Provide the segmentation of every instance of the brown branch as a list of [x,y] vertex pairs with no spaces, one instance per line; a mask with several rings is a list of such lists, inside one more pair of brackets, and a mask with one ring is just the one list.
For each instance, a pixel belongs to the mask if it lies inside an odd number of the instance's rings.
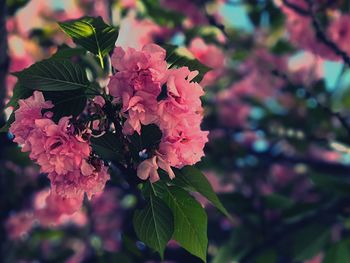
[[[347,132],[350,137],[350,127],[345,117],[339,112],[335,112],[329,107],[325,105],[318,101],[315,95],[310,91],[304,88],[304,90],[306,93],[307,97],[315,99],[316,102],[319,107],[326,113],[330,116],[336,118]],[[295,86],[291,80],[289,79],[287,75],[277,70],[272,70],[272,74],[283,79],[284,80],[289,84],[292,86]]]
[[[6,16],[7,12],[6,7],[6,1],[0,1],[0,33],[1,31],[0,38],[0,128],[5,124],[4,105],[4,101],[6,94],[6,76],[8,71],[9,59],[7,52],[7,41],[6,20]],[[7,213],[7,209],[3,209],[0,218],[0,251],[3,251],[5,246],[6,232],[4,226],[4,222],[6,219]],[[4,133],[0,134],[0,163],[2,158],[5,147],[9,142]],[[7,203],[6,204],[2,207],[9,208]],[[2,181],[2,183],[6,181]],[[0,187],[1,190],[1,184]]]
[[244,256],[239,262],[246,263],[251,262],[264,251],[270,248],[274,248],[285,239],[288,235],[294,231],[297,231],[303,227],[312,224],[316,222],[320,224],[329,225],[338,222],[339,218],[338,219],[339,214],[347,215],[346,208],[349,202],[348,198],[332,201],[308,215],[300,219],[295,222],[287,224],[283,224],[279,226],[274,228],[274,232],[266,239],[262,242],[260,246],[255,247]]
[[338,45],[327,37],[326,33],[322,30],[322,26],[317,18],[317,14],[315,13],[314,2],[315,1],[309,0],[304,0],[308,3],[309,7],[309,13],[312,20],[312,24],[314,28],[317,38],[328,47],[337,55],[341,57],[345,64],[346,63],[349,67],[350,65],[350,58],[348,54],[344,51],[338,47]]
[[6,78],[8,70],[9,64],[9,58],[7,52],[8,48],[7,43],[6,19],[6,1],[1,1],[0,6],[0,33],[1,31],[0,40],[0,124],[1,128],[3,126],[5,122],[4,109],[4,102],[6,95]]

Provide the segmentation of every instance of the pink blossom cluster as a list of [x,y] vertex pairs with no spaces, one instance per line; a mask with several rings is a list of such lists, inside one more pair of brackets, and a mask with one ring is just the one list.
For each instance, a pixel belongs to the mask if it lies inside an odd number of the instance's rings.
[[110,251],[119,251],[121,244],[121,236],[120,234],[122,226],[123,220],[123,209],[120,203],[115,201],[120,199],[120,194],[117,188],[107,188],[104,192],[97,195],[92,199],[91,204],[92,209],[91,216],[94,220],[93,221],[93,229],[94,233],[100,237],[103,242],[103,246],[105,250]]
[[205,65],[212,69],[205,75],[203,80],[201,81],[201,85],[205,86],[216,83],[214,82],[225,73],[225,55],[222,50],[219,49],[216,45],[212,44],[206,44],[201,38],[197,37],[192,40],[190,44],[189,49],[198,60]]
[[170,178],[174,177],[171,166],[180,168],[186,165],[192,165],[199,161],[204,154],[203,149],[206,142],[208,132],[202,131],[200,127],[203,111],[200,98],[203,94],[203,88],[197,83],[191,81],[198,72],[192,72],[186,67],[174,69],[167,69],[166,51],[158,45],[148,44],[140,50],[129,48],[124,50],[120,47],[116,47],[112,56],[112,64],[117,71],[110,79],[109,88],[110,93],[115,99],[115,103],[122,103],[122,112],[126,120],[123,126],[123,134],[129,135],[135,132],[141,133],[141,125],[156,124],[162,132],[162,137],[159,148],[155,155],[141,163],[138,167],[138,176],[142,179],[150,178],[153,183],[159,179],[157,169],[160,168],[168,172]]
[[85,226],[87,219],[85,214],[82,210],[76,211],[76,204],[77,200],[69,199],[61,197],[56,194],[51,192],[50,189],[45,189],[36,193],[33,200],[31,209],[27,209],[11,215],[7,220],[5,226],[8,234],[11,239],[19,239],[25,237],[32,228],[36,225],[40,225],[46,227],[59,226],[67,224],[74,224],[78,226]]
[[19,100],[19,107],[15,112],[15,119],[10,128],[10,132],[15,136],[14,141],[21,146],[23,152],[29,152],[29,157],[39,165],[42,173],[47,173],[50,180],[53,194],[63,198],[71,200],[75,205],[75,209],[80,208],[85,192],[89,198],[93,195],[102,191],[107,180],[109,180],[107,169],[100,160],[91,156],[91,148],[88,141],[84,140],[81,135],[76,135],[73,126],[70,122],[70,117],[62,117],[57,124],[51,118],[53,114],[49,111],[54,105],[49,101],[45,101],[43,94],[41,92],[35,91],[33,95],[26,99]]
[[[294,10],[284,5],[279,1],[275,0],[287,17],[286,26],[287,24],[287,29],[291,42],[304,49],[312,52],[326,59],[333,60],[340,60],[341,58],[334,53],[335,52],[318,39],[312,24],[312,21],[309,15],[303,15],[298,13]],[[350,32],[349,28],[350,24],[350,16],[333,12],[329,25],[324,29],[326,36],[338,46],[342,50],[349,54],[350,54],[350,49],[348,43],[350,39]],[[308,11],[308,6],[305,0],[290,0],[289,2],[303,10]],[[316,7],[321,6],[327,1],[321,0],[315,2]]]
[[251,97],[260,101],[264,101],[276,95],[285,82],[281,78],[273,76],[271,72],[276,69],[280,70],[284,73],[287,69],[287,61],[286,57],[274,56],[265,49],[259,47],[240,67],[240,74],[244,77],[227,89],[219,93],[218,92],[217,100],[221,122],[227,126],[234,127],[243,127],[246,123],[246,121],[250,114],[250,106],[246,103],[244,103],[244,98]]

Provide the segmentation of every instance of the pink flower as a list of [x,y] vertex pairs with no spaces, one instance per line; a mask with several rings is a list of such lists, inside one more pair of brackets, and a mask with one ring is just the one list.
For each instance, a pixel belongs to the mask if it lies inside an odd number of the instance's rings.
[[118,47],[115,49],[112,58],[112,64],[119,72],[112,76],[108,87],[111,94],[115,97],[117,101],[121,101],[123,105],[122,111],[126,113],[127,119],[123,130],[125,134],[131,134],[135,131],[140,132],[141,124],[147,125],[155,121],[157,117],[157,98],[161,90],[161,85],[165,76],[167,65],[165,61],[165,50],[158,46],[153,44],[148,44],[140,51],[130,48],[125,52],[122,48]]
[[180,121],[184,122],[189,121],[193,123],[194,120],[198,126],[202,118],[197,118],[196,115],[201,116],[202,112],[202,109],[200,97],[204,94],[202,87],[197,83],[191,81],[195,76],[197,72],[192,72],[186,67],[181,67],[183,68],[169,70],[166,84],[167,90],[167,97],[159,103],[158,115],[160,116],[159,122],[159,126],[162,130],[166,129],[170,129],[177,126]]
[[[319,41],[313,28],[311,19],[307,16],[303,16],[299,14],[290,8],[282,4],[279,0],[275,0],[277,4],[281,6],[282,11],[287,15],[287,20],[286,22],[287,28],[291,42],[297,46],[312,52],[326,59],[333,60],[339,60],[339,56],[336,55],[333,51],[320,41]],[[302,9],[308,12],[308,5],[306,1],[300,0],[294,0],[289,3],[296,5]],[[325,0],[314,1],[320,4],[325,3]]]
[[160,178],[158,172],[157,173],[158,168],[160,168],[167,172],[170,178],[171,179],[175,178],[175,175],[170,166],[169,163],[162,158],[158,152],[155,156],[140,163],[137,168],[137,175],[140,179],[145,180],[149,179],[153,183],[159,180]]
[[40,225],[47,226],[54,226],[61,225],[67,223],[74,223],[77,225],[84,225],[86,222],[86,216],[82,212],[78,211],[82,205],[83,197],[68,198],[58,195],[54,192],[47,189],[37,193],[34,199],[34,207],[33,207],[36,219],[39,221]]
[[103,165],[102,160],[92,160],[90,164],[89,164],[84,160],[81,170],[77,169],[69,172],[65,175],[54,172],[48,174],[51,184],[52,190],[60,196],[67,198],[83,198],[85,192],[89,198],[98,193],[102,192],[106,183],[110,178],[107,167]]
[[225,56],[221,50],[216,46],[212,44],[206,44],[201,38],[197,37],[192,40],[190,44],[189,49],[198,60],[205,65],[213,69],[207,73],[201,83],[204,86],[209,85],[216,81],[224,72]]
[[16,239],[23,238],[31,229],[34,224],[35,220],[33,213],[30,211],[23,211],[9,217],[6,222],[5,225],[6,230],[8,234],[11,239]]
[[218,106],[219,116],[220,122],[226,126],[231,127],[243,127],[245,126],[251,111],[251,107],[250,106],[239,101],[237,98],[231,97],[227,93],[223,93],[218,99]]
[[65,174],[76,170],[82,163],[83,159],[88,157],[90,154],[90,147],[88,142],[81,141],[69,131],[69,117],[64,117],[60,119],[58,124],[54,123],[51,119],[37,119],[35,122],[35,128],[32,133],[28,138],[28,142],[30,143],[32,150],[29,157],[33,159],[41,166],[41,172],[48,173],[54,172],[60,174]]
[[349,30],[350,24],[350,15],[343,15],[341,16],[331,23],[328,29],[328,33],[331,39],[337,44],[340,49],[350,54],[350,49],[349,45],[350,37],[350,28]]
[[91,203],[93,223],[94,233],[101,238],[104,248],[109,251],[118,251],[121,245],[121,241],[118,237],[121,231],[123,215],[123,211],[118,200],[120,200],[120,195],[117,188],[110,188],[92,198]]
[[110,92],[115,98],[114,102],[122,104],[122,111],[126,119],[123,128],[123,133],[127,135],[131,134],[135,131],[140,133],[142,125],[157,124],[163,134],[158,152],[138,165],[137,174],[143,180],[150,178],[151,182],[159,180],[158,167],[166,171],[171,179],[175,176],[170,166],[180,168],[185,165],[197,163],[204,154],[203,149],[207,139],[207,132],[201,131],[200,126],[202,119],[202,109],[200,97],[204,93],[202,88],[199,84],[192,81],[199,72],[192,72],[186,67],[175,69],[167,69],[167,64],[165,60],[165,50],[154,44],[144,46],[140,52],[130,48],[125,51],[118,46],[115,50],[112,57],[112,65],[119,71],[111,79],[109,85]]
[[181,168],[186,165],[192,165],[200,161],[204,154],[203,149],[207,141],[208,132],[201,130],[199,125],[191,126],[186,124],[181,126],[181,125],[176,129],[172,130],[168,133],[165,133],[160,144],[159,152],[161,153],[163,157],[170,165],[174,167]]
[[158,170],[158,166],[156,160],[156,156],[153,156],[153,157],[142,162],[138,165],[137,170],[137,175],[140,179],[145,180],[146,180],[149,178],[152,183],[153,183],[159,180],[160,179],[157,170]]
[[42,119],[43,117],[42,111],[45,109],[49,109],[53,107],[53,104],[49,101],[45,101],[42,93],[36,90],[33,95],[26,99],[19,100],[19,108],[15,112],[15,120],[12,124],[10,128],[10,132],[15,136],[14,141],[15,142],[23,146],[23,151],[30,151],[31,147],[27,140],[30,134],[35,127],[35,121],[38,119]]
[[191,41],[189,49],[198,60],[202,63],[214,69],[215,68],[219,68],[224,66],[225,60],[225,56],[221,50],[216,46],[212,44],[206,44],[201,38],[197,37]]

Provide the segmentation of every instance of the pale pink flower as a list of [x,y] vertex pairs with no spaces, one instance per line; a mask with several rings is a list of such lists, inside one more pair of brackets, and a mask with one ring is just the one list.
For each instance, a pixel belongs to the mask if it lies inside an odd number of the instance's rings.
[[207,141],[208,132],[201,130],[199,125],[191,126],[183,125],[179,125],[177,129],[172,129],[169,133],[163,134],[163,137],[159,147],[159,151],[163,157],[170,165],[174,167],[181,168],[186,165],[192,165],[200,161],[204,154],[203,149]]
[[114,102],[122,104],[122,111],[126,119],[122,132],[127,135],[135,132],[141,133],[141,125],[157,124],[163,133],[158,153],[152,157],[139,164],[137,172],[138,176],[144,180],[150,178],[152,183],[159,179],[157,168],[165,170],[171,179],[175,176],[170,166],[180,168],[198,162],[204,154],[203,149],[206,142],[208,133],[201,131],[200,126],[203,111],[200,98],[204,93],[202,88],[199,84],[192,81],[198,72],[192,72],[186,67],[175,69],[167,69],[167,64],[165,60],[165,50],[156,45],[145,45],[140,52],[130,48],[125,51],[118,46],[115,50],[112,57],[112,65],[119,71],[111,79],[109,85],[110,92],[115,98]]
[[104,166],[101,160],[97,160],[92,163],[93,168],[86,168],[87,164],[83,164],[82,171],[80,169],[74,170],[64,175],[53,172],[48,175],[51,182],[51,186],[54,193],[55,192],[60,196],[68,198],[79,198],[84,196],[85,192],[89,198],[98,193],[102,192],[106,183],[110,178],[108,172],[108,168]]
[[250,114],[251,110],[250,106],[241,102],[235,94],[230,90],[226,90],[219,93],[217,99],[219,115],[220,122],[226,126],[231,127],[244,127]]
[[69,223],[73,223],[81,226],[86,224],[86,215],[81,211],[79,211],[82,205],[83,197],[69,198],[63,197],[58,195],[54,192],[49,190],[50,189],[46,189],[41,191],[36,194],[34,199],[33,206],[35,216],[39,223],[43,226],[56,226]]
[[27,140],[29,136],[33,129],[36,129],[35,124],[36,119],[42,119],[43,117],[42,111],[45,109],[49,109],[53,107],[53,104],[49,101],[45,101],[42,93],[36,90],[30,98],[24,99],[18,101],[19,107],[15,112],[15,120],[12,124],[9,130],[15,137],[13,141],[23,146],[23,151],[27,151],[31,150],[31,147]]
[[145,160],[138,165],[137,170],[137,175],[140,179],[145,180],[149,179],[153,183],[159,180],[160,178],[158,172],[157,173],[158,168],[160,168],[168,173],[170,179],[176,178],[175,177],[175,175],[169,164],[166,160],[164,160],[160,153],[157,153],[156,155],[149,159]]
[[167,90],[167,97],[159,102],[158,114],[160,117],[159,126],[162,130],[176,127],[180,121],[183,122],[191,122],[195,121],[198,126],[202,118],[195,115],[201,116],[202,112],[202,109],[200,97],[204,94],[202,87],[197,83],[191,81],[195,76],[196,72],[192,72],[186,67],[181,67],[183,68],[169,70],[166,84]]
[[123,211],[118,200],[120,200],[120,195],[118,189],[114,188],[109,188],[103,192],[93,197],[91,201],[91,210],[93,221],[93,225],[94,233],[100,237],[102,241],[103,247],[108,251],[118,251],[120,247],[121,243],[120,234],[122,225],[123,217]]
[[30,211],[23,211],[18,213],[17,213],[10,216],[7,220],[5,224],[5,227],[10,239],[19,239],[24,237],[32,228],[35,222],[34,214]]
[[123,105],[122,111],[127,113],[127,120],[123,130],[125,134],[131,134],[135,131],[140,132],[141,124],[147,125],[155,121],[157,117],[157,98],[161,91],[161,87],[166,71],[167,65],[165,61],[165,50],[158,46],[153,44],[148,44],[140,51],[130,48],[125,51],[119,47],[115,48],[112,58],[112,64],[119,72],[112,76],[108,87],[111,94],[115,97],[116,101],[121,101]]
[[[326,59],[333,60],[339,60],[340,58],[333,51],[320,41],[319,41],[313,28],[311,18],[308,16],[303,16],[299,14],[290,8],[282,4],[280,0],[275,0],[287,17],[286,24],[289,35],[290,41],[297,46],[304,49],[312,52]],[[295,5],[308,12],[308,5],[306,1],[300,0],[293,0],[289,2]],[[326,0],[314,1],[320,4],[324,4]]]
[[157,171],[158,169],[157,161],[156,160],[156,156],[153,156],[152,158],[145,160],[138,165],[137,170],[137,175],[140,179],[144,180],[151,179],[149,180],[153,183],[159,180],[160,178]]
[[35,127],[28,139],[31,146],[30,158],[34,159],[41,167],[41,172],[48,173],[54,172],[60,174],[65,174],[76,170],[81,164],[83,159],[89,157],[91,149],[88,143],[80,140],[69,131],[69,117],[64,117],[60,119],[58,124],[54,123],[51,119],[37,119],[35,122]]
[[341,15],[341,16],[337,18],[332,22],[328,28],[328,34],[330,37],[337,45],[340,49],[350,54],[350,49],[349,45],[350,37],[350,15]]
[[201,38],[197,37],[192,40],[190,44],[189,49],[198,60],[205,65],[212,69],[205,75],[203,80],[201,81],[201,85],[205,86],[214,83],[224,72],[225,60],[225,56],[223,52],[216,46],[212,44],[206,44]]

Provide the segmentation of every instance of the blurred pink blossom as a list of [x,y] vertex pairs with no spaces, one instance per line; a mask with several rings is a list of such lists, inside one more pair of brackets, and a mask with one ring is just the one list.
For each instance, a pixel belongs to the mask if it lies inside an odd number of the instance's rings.
[[225,60],[225,56],[222,50],[219,49],[216,45],[212,44],[206,44],[201,38],[197,37],[192,40],[190,44],[189,49],[198,60],[205,65],[213,69],[207,73],[201,83],[201,85],[206,86],[214,83],[224,72]]

